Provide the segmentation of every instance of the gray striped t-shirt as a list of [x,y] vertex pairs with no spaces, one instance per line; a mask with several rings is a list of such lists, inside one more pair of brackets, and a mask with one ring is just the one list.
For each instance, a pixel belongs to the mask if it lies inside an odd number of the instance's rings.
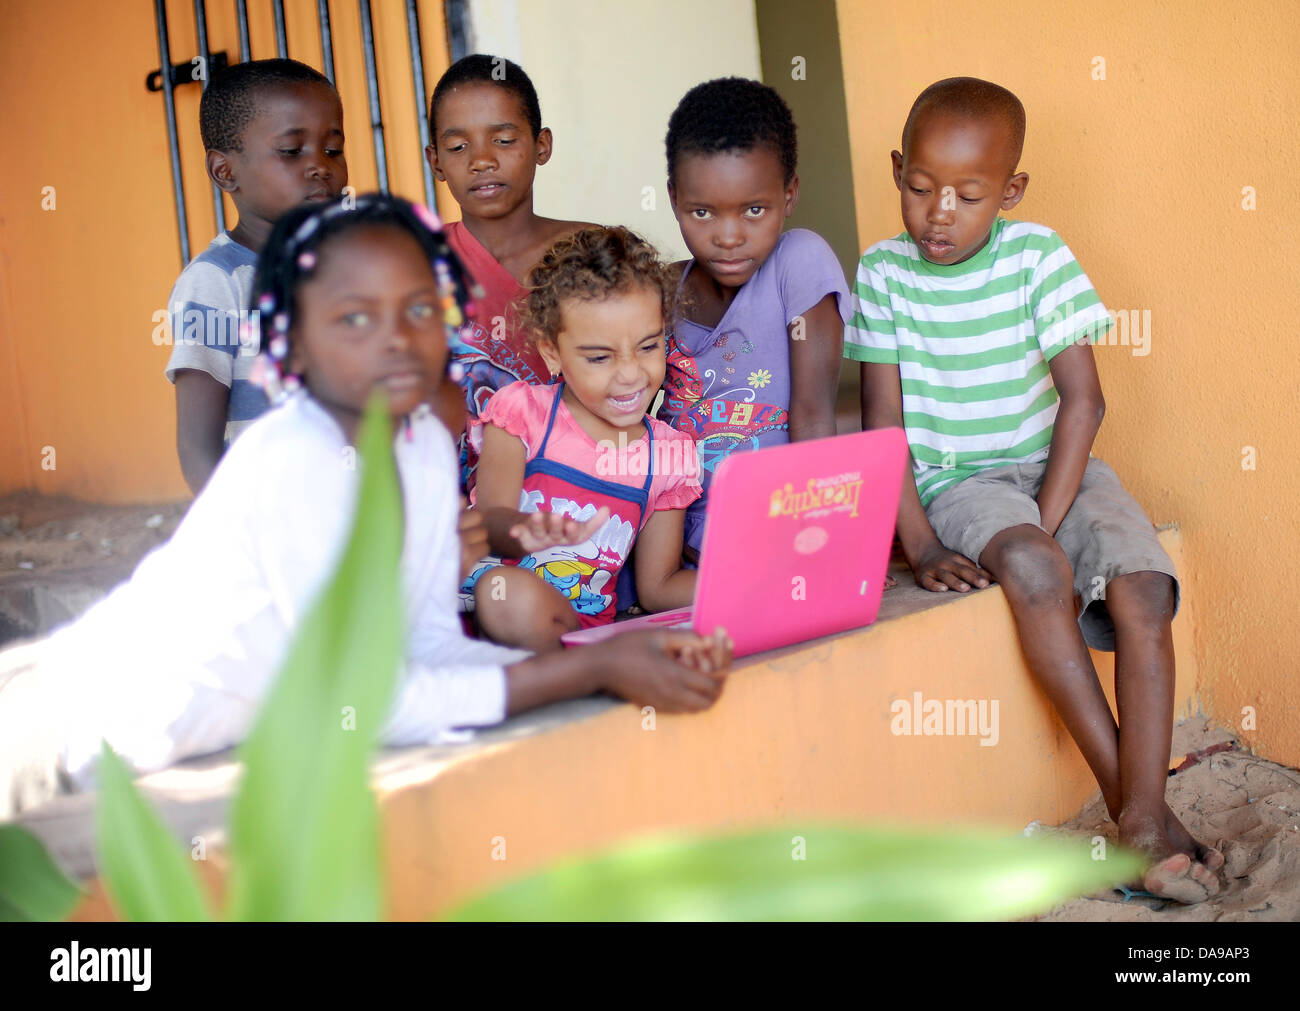
[[1059,402],[1048,364],[1056,354],[1084,338],[1095,341],[1109,330],[1111,321],[1094,288],[1061,238],[1046,226],[998,218],[983,249],[963,263],[947,266],[928,262],[908,233],[874,244],[862,256],[854,288],[856,310],[845,331],[844,356],[862,362],[896,364],[900,372],[904,423],[914,462],[914,474],[922,503],[927,505],[939,492],[982,469],[1046,459]]
[[187,265],[173,286],[168,305],[173,349],[166,368],[167,379],[174,383],[178,369],[196,369],[212,376],[230,389],[225,438],[228,443],[270,406],[264,392],[248,380],[258,349],[256,344],[241,346],[239,322],[252,318],[249,309],[258,254],[231,239],[225,231]]

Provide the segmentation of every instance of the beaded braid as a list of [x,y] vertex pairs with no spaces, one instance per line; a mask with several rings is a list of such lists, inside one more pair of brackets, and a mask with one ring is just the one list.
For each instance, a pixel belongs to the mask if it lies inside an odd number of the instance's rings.
[[[251,318],[241,324],[241,344],[261,348],[249,379],[262,388],[272,402],[276,404],[301,387],[301,377],[286,372],[290,354],[289,336],[296,313],[295,290],[315,269],[321,244],[360,225],[385,225],[403,228],[415,237],[429,258],[438,288],[450,348],[462,344],[460,337],[475,309],[472,299],[482,297],[482,290],[474,283],[449,246],[438,217],[427,208],[394,196],[379,193],[343,198],[324,204],[304,204],[279,217],[257,263]],[[448,367],[453,380],[460,382],[459,366]]]

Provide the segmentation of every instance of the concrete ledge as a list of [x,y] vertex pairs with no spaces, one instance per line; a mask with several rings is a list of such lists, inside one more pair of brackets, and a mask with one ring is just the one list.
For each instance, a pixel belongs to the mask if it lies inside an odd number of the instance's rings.
[[[612,699],[585,699],[539,709],[456,745],[383,752],[374,763],[373,776],[384,823],[391,917],[423,920],[476,891],[554,860],[644,832],[674,828],[703,829],[804,818],[999,822],[1018,829],[1034,819],[1053,824],[1071,816],[1096,790],[1092,776],[1024,665],[1009,610],[998,587],[965,595],[926,593],[899,567],[899,587],[886,592],[879,620],[871,627],[740,660],[720,703],[702,716],[657,716],[653,730],[644,729],[640,710]],[[227,753],[143,778],[140,784],[187,847],[203,835],[210,856],[204,871],[217,889],[222,875],[221,826],[238,771]],[[907,736],[891,733],[895,699],[912,703],[918,691],[924,700],[997,700],[997,744],[983,747],[979,735]],[[71,873],[93,875],[93,796],[65,798],[23,819]],[[1198,678],[1192,650],[1193,602],[1186,593],[1173,631],[1178,662],[1174,715],[1187,716],[1196,708]],[[1161,530],[1161,540],[1189,586],[1176,527]],[[76,918],[98,919],[112,916],[97,886]],[[1113,657],[1093,654],[1113,709]]]

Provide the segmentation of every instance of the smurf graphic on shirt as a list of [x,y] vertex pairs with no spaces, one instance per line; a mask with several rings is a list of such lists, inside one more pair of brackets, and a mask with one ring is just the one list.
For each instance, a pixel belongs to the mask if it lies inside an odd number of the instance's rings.
[[519,567],[531,569],[563,594],[575,610],[582,614],[595,615],[605,611],[613,596],[600,591],[611,582],[610,574],[605,570],[597,568],[582,558],[560,558],[541,563],[533,556],[528,556],[520,560]]
[[[590,538],[578,544],[554,546],[525,556],[516,561],[486,558],[478,564],[462,586],[462,592],[470,591],[483,573],[498,564],[514,564],[531,571],[561,592],[579,614],[594,616],[602,614],[614,604],[617,575],[626,561],[635,538],[635,530],[632,524],[615,514]],[[544,510],[568,516],[580,522],[590,519],[598,510],[598,505],[589,502],[582,504],[563,496],[553,496],[548,503],[544,492],[523,488],[520,498],[520,512],[530,513]]]

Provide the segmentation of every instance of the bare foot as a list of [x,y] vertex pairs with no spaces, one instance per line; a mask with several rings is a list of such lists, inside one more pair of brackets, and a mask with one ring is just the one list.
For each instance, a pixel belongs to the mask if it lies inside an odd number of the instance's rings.
[[[1176,818],[1177,828],[1171,834],[1168,818],[1173,817],[1167,806],[1162,804],[1163,810],[1153,814],[1123,811],[1118,820],[1121,843],[1149,854],[1154,864],[1144,874],[1142,886],[1154,895],[1189,904],[1204,901],[1218,892],[1220,887],[1216,871],[1223,861],[1222,855],[1213,850],[1200,847]],[[1213,869],[1180,846],[1184,836],[1191,849],[1202,849],[1207,861],[1218,856]]]
[[1205,845],[1196,840],[1166,804],[1165,809],[1165,825],[1167,834],[1175,849],[1186,854],[1212,871],[1217,871],[1224,865],[1225,861],[1223,854],[1213,847]]
[[1177,852],[1149,868],[1143,878],[1143,887],[1152,894],[1187,904],[1199,903],[1209,898],[1218,891],[1218,882],[1211,874],[1208,883],[1203,876],[1196,876],[1197,870],[1209,873],[1204,866],[1194,861],[1185,853]]

